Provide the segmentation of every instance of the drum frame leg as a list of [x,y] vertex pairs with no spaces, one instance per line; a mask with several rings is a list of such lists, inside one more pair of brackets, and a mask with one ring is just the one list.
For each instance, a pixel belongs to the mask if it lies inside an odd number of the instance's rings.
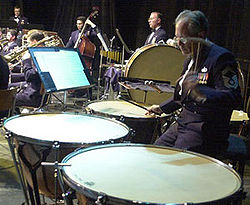
[[37,205],[41,205],[41,203],[39,191],[37,179],[36,173],[37,169],[41,166],[41,162],[45,160],[49,154],[51,149],[49,148],[44,150],[42,156],[41,160],[39,160],[36,164],[32,166],[23,154],[23,149],[25,145],[25,143],[19,143],[18,149],[17,150],[18,154],[25,165],[28,168],[31,175],[33,185],[33,189],[35,196],[35,200]]
[[[10,150],[14,165],[16,169],[18,176],[18,177],[20,181],[22,190],[24,195],[25,201],[27,204],[27,205],[31,204],[29,202],[28,196],[27,192],[28,193],[27,187],[25,181],[22,170],[21,166],[19,166],[20,159],[18,162],[15,153],[15,149],[13,143],[13,137],[11,133],[10,132],[6,132],[5,137],[8,143]],[[30,194],[30,199],[33,205],[34,199]]]
[[58,141],[54,141],[52,148],[55,150],[55,161],[54,163],[48,162],[41,162],[41,165],[44,166],[54,166],[54,178],[55,176],[54,182],[55,200],[55,205],[57,205],[57,183],[58,181],[62,192],[62,195],[64,199],[65,204],[68,205],[73,205],[73,204],[72,200],[68,197],[70,194],[71,193],[66,193],[62,175],[61,173],[61,169],[59,169],[63,166],[68,166],[61,163],[59,165],[58,160],[58,156],[59,152],[60,144]]

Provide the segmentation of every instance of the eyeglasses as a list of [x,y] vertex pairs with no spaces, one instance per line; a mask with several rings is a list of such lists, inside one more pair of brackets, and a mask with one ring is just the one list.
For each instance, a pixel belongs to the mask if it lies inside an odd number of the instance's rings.
[[182,44],[186,44],[188,42],[187,38],[181,37],[176,37],[176,35],[173,39],[174,41],[179,42],[179,40]]
[[83,25],[83,23],[76,23],[76,25]]

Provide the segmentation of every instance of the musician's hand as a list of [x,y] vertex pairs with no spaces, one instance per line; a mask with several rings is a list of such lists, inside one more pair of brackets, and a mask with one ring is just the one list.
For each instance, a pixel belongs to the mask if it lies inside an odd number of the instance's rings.
[[147,115],[155,115],[156,114],[161,115],[163,112],[160,107],[159,105],[152,105],[151,107],[147,108],[148,111],[144,114]]
[[15,68],[14,67],[12,63],[8,63],[9,70],[11,71]]
[[184,81],[183,80],[182,89],[183,89],[181,99],[183,101],[189,99],[191,99],[197,102],[198,102],[202,103],[206,101],[206,96],[200,92],[199,85],[197,78],[197,74],[192,73],[190,72],[186,77]]
[[185,79],[182,84],[182,87],[184,92],[189,90],[192,89],[197,86],[198,82],[197,78],[197,74],[193,73],[194,72],[189,72],[185,78]]

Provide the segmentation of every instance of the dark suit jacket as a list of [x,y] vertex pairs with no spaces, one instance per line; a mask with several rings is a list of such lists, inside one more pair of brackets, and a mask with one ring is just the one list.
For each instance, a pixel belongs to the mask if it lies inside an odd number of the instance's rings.
[[[17,17],[19,18],[19,23],[18,21],[17,28],[18,30],[22,30],[22,25],[30,23],[28,22],[28,18],[27,18],[23,16],[19,16],[21,17]],[[11,19],[8,19],[14,21],[15,19],[15,17],[13,16],[9,18]]]
[[[81,31],[77,30],[72,32],[68,42],[67,41],[66,48],[73,48],[78,38],[80,32]],[[89,39],[89,40],[93,42],[93,40],[96,36],[97,34],[95,30],[91,28],[87,29],[84,33]]]
[[8,88],[9,74],[9,69],[7,64],[0,56],[0,89],[6,89]]
[[40,94],[41,84],[41,80],[36,68],[35,69],[35,65],[33,64],[31,59],[30,58],[22,61],[23,65],[24,72],[24,76],[26,83],[25,88],[20,91],[16,96],[16,106],[24,106],[39,107],[41,103],[42,99],[42,95]]
[[[9,68],[7,64],[2,58],[1,56],[0,59],[0,89],[6,89],[8,88],[9,74]],[[8,111],[0,111],[0,118],[7,117],[8,113]]]
[[144,45],[153,44],[153,43],[157,43],[162,40],[165,42],[166,42],[167,38],[166,31],[162,28],[160,27],[159,29],[154,32],[153,36],[149,41],[149,38],[151,34],[149,34],[146,40]]
[[72,32],[68,42],[67,41],[66,48],[73,48],[76,42],[80,32],[81,31],[77,30],[73,32]]
[[2,53],[3,56],[9,54],[11,52],[12,52],[13,49],[18,46],[16,42],[14,41],[10,43],[8,43],[8,44],[4,46]]

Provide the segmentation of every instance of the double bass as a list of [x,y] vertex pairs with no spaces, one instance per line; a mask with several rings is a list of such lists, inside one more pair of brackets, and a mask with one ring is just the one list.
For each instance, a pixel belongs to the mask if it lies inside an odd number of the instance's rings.
[[87,67],[91,70],[92,66],[92,64],[94,57],[96,49],[96,47],[84,34],[88,20],[91,18],[95,17],[97,15],[98,11],[93,11],[88,17],[84,23],[84,25],[74,46],[74,48],[78,48],[80,52],[84,59],[84,61]]

